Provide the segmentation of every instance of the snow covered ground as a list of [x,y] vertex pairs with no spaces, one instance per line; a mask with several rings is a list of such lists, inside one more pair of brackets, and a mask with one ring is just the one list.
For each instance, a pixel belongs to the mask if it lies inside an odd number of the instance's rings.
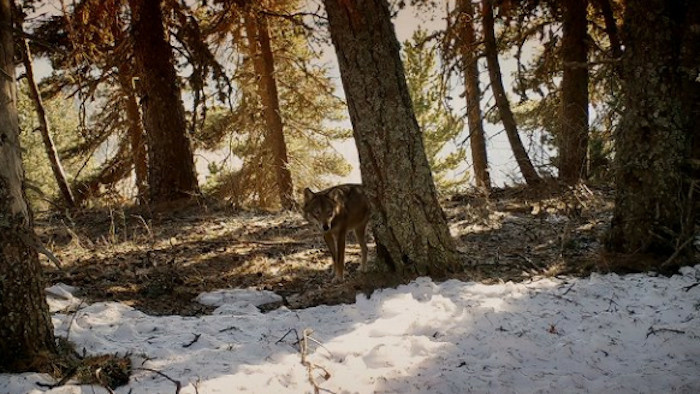
[[[246,290],[220,291],[199,295],[202,303],[220,306],[212,315],[199,317],[150,316],[119,303],[97,303],[81,308],[76,315],[60,313],[52,315],[57,335],[65,335],[90,354],[105,353],[132,354],[134,366],[157,370],[182,384],[181,393],[301,393],[314,391],[309,374],[324,392],[345,393],[454,393],[481,392],[504,393],[562,392],[621,393],[700,393],[700,285],[700,265],[669,278],[646,275],[594,275],[584,279],[544,279],[516,284],[484,285],[453,280],[437,284],[423,277],[407,285],[376,292],[369,299],[359,295],[354,305],[322,306],[301,310],[279,309],[263,315],[254,305],[276,299],[273,293]],[[136,369],[128,386],[118,387],[117,393],[175,393],[175,384],[157,373]],[[36,382],[51,383],[47,375],[33,374],[0,375],[0,393],[36,393],[44,391]],[[49,296],[54,311],[76,303],[68,287],[53,286]],[[48,391],[52,393],[105,393],[101,387],[67,385]],[[296,339],[310,328],[307,351],[301,353]]]

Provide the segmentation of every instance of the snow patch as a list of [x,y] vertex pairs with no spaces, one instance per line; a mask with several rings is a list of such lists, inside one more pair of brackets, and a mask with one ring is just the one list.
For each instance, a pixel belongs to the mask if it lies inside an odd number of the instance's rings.
[[45,289],[50,312],[67,311],[75,311],[79,306],[82,300],[74,296],[78,289],[76,287],[61,283],[58,283]]
[[[199,302],[219,307],[214,315],[196,317],[150,316],[114,301],[91,304],[73,314],[55,313],[53,319],[57,335],[66,335],[89,354],[110,353],[131,354],[135,365],[157,370],[182,383],[182,394],[247,392],[303,393],[315,391],[309,381],[309,369],[303,364],[298,340],[306,334],[309,347],[304,359],[325,369],[331,375],[326,379],[320,369],[313,369],[313,378],[323,389],[340,393],[402,392],[433,393],[495,392],[500,393],[598,392],[643,393],[669,392],[700,393],[700,288],[700,266],[683,268],[678,275],[668,277],[640,274],[622,276],[593,274],[588,278],[553,278],[520,283],[489,285],[451,280],[438,284],[424,277],[397,288],[375,291],[370,298],[358,294],[356,304],[314,307],[302,310],[277,309],[263,315],[254,305],[280,299],[272,294],[249,290],[230,290],[201,294]],[[114,390],[124,394],[175,392],[173,382],[150,371],[136,370],[127,385]],[[38,393],[47,391],[34,383],[50,381],[44,374],[0,374],[0,393]],[[103,388],[69,385],[46,392],[65,393],[106,392]]]

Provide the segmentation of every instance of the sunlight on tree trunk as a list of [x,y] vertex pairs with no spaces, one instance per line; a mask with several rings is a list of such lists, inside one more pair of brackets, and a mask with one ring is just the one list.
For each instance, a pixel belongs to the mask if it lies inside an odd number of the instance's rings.
[[284,209],[292,209],[295,204],[293,197],[293,186],[290,172],[282,120],[279,105],[279,99],[275,77],[274,62],[267,25],[267,21],[264,16],[258,15],[251,12],[244,12],[244,20],[248,42],[249,55],[253,58],[253,65],[258,78],[258,92],[262,103],[267,130],[265,137],[266,144],[273,156],[274,168],[281,204]]
[[535,169],[521,140],[513,114],[503,85],[494,30],[493,0],[482,0],[482,13],[484,34],[485,52],[491,85],[497,107],[511,147],[520,170],[527,184],[532,185],[539,183],[541,180]]
[[588,100],[587,29],[587,1],[581,0],[565,0],[563,4],[563,34],[561,52],[563,67],[563,75],[561,85],[561,102],[559,124],[559,155],[558,160],[559,178],[570,184],[574,184],[587,177],[588,125]]
[[337,54],[341,76],[349,108],[365,191],[372,209],[372,222],[377,249],[377,257],[400,274],[409,273],[439,275],[459,269],[459,257],[450,234],[444,214],[438,202],[435,187],[424,149],[421,133],[413,109],[399,52],[400,48],[392,25],[386,0],[357,2],[342,0],[325,0],[331,36]]
[[[128,128],[128,137],[130,141],[131,152],[131,156],[133,163],[135,179],[135,183],[137,190],[137,201],[141,204],[148,202],[148,174],[146,141],[146,137],[143,125],[141,109],[138,102],[137,95],[137,90],[135,85],[138,81],[135,77],[135,72],[133,62],[130,58],[125,61],[120,61],[117,67],[119,84],[123,93],[125,101],[126,117]],[[123,42],[129,38],[126,35],[120,19],[115,18],[111,26],[113,35],[118,42]]]
[[151,202],[158,203],[193,197],[199,193],[192,149],[187,133],[184,108],[174,67],[172,50],[166,38],[167,32],[164,27],[160,0],[129,0],[129,5],[132,12],[132,23],[131,27],[136,67],[141,85],[141,104],[143,108],[143,122],[148,141],[149,197]]
[[38,255],[32,244],[39,242],[34,233],[32,215],[27,203],[23,188],[24,174],[20,153],[17,108],[17,95],[14,65],[14,44],[11,29],[11,9],[9,0],[0,0],[0,99],[4,103],[0,108],[0,372],[20,372],[33,370],[44,371],[48,369],[49,358],[57,352],[54,339],[53,329],[44,292],[44,287]]
[[489,190],[491,185],[487,156],[486,144],[483,126],[480,102],[481,98],[481,91],[479,85],[479,75],[478,56],[476,55],[478,42],[474,28],[474,11],[470,0],[458,0],[457,5],[459,13],[458,25],[461,31],[461,41],[460,46],[465,84],[465,96],[467,104],[467,115],[469,130],[469,135],[474,172],[475,183],[478,189]]
[[[46,113],[41,95],[34,76],[32,54],[30,49],[28,39],[22,38],[22,62],[24,66],[30,95],[34,104],[39,125],[39,131],[41,134],[45,150],[50,163],[53,174],[64,201],[68,207],[75,207],[75,200],[73,194],[68,182],[51,134],[51,128]],[[17,23],[18,29],[22,27],[23,18],[19,18]]]

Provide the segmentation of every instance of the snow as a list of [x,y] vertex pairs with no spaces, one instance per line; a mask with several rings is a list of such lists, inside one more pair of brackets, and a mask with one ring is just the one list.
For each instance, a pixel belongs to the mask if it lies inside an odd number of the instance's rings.
[[[254,305],[279,299],[272,293],[248,289],[223,290],[199,295],[198,301],[218,307],[212,315],[198,317],[150,316],[120,303],[106,302],[84,305],[75,314],[60,312],[52,314],[56,335],[67,336],[89,354],[109,353],[130,354],[135,368],[129,385],[116,388],[117,393],[175,393],[175,385],[165,377],[139,367],[154,369],[182,383],[182,393],[296,393],[313,392],[308,369],[303,363],[297,340],[307,328],[312,330],[304,358],[312,368],[313,379],[324,390],[337,393],[451,393],[484,392],[504,393],[613,392],[619,393],[700,392],[700,286],[692,286],[700,280],[700,266],[684,268],[672,278],[645,274],[619,276],[594,274],[587,278],[547,278],[527,282],[490,285],[452,280],[436,284],[428,278],[419,278],[407,285],[375,292],[370,298],[359,294],[355,304],[317,307],[301,310],[278,309],[263,315]],[[46,391],[35,382],[52,382],[45,374],[0,374],[0,393],[37,393]],[[47,391],[51,393],[106,393],[102,387],[68,385]],[[68,286],[59,286],[50,291],[49,300],[55,312],[65,309],[54,302],[71,298]],[[331,375],[325,380],[324,369]]]

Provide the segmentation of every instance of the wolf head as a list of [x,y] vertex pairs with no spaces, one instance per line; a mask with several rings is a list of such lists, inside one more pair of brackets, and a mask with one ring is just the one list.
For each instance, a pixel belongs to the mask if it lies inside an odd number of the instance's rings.
[[304,200],[303,213],[305,218],[310,222],[318,225],[323,232],[327,232],[331,229],[333,219],[336,213],[336,201],[328,195],[319,193],[314,193],[308,187],[304,191]]

